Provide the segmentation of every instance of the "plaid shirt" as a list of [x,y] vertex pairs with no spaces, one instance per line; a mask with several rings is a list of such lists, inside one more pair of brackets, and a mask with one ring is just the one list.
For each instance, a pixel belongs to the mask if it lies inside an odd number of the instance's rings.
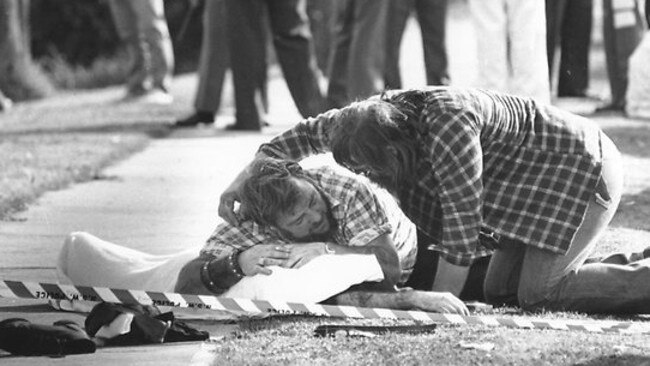
[[[478,245],[479,231],[484,228],[502,236],[556,253],[565,254],[581,222],[600,176],[601,160],[600,129],[584,118],[549,107],[538,106],[533,100],[479,90],[466,90],[442,87],[427,89],[427,96],[421,112],[422,131],[417,139],[420,157],[417,169],[417,180],[399,188],[401,207],[410,219],[434,240],[433,248],[440,251],[447,260],[457,265],[470,265],[476,258],[490,254],[491,250]],[[305,120],[261,147],[260,151],[268,155],[296,159],[329,150],[329,132],[338,111],[332,110],[325,114]]]
[[[417,252],[417,242],[416,229],[400,209],[394,197],[385,190],[370,184],[365,179],[346,172],[340,172],[328,167],[305,170],[307,176],[313,179],[317,188],[324,196],[330,207],[331,213],[336,225],[336,229],[331,240],[338,245],[353,246],[364,246],[383,234],[389,234],[397,250],[402,272],[400,282],[405,282],[413,269]],[[234,250],[245,249],[258,244],[282,244],[296,242],[283,236],[279,230],[272,227],[259,225],[251,221],[244,221],[238,227],[223,223],[218,226],[201,251],[202,255],[221,257],[226,256]]]

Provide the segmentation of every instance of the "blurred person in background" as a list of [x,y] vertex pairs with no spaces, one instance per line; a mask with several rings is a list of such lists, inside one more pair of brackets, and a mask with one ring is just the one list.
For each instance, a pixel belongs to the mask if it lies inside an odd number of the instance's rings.
[[595,112],[623,112],[626,104],[625,98],[628,85],[628,63],[630,57],[640,43],[644,32],[644,26],[637,0],[603,0],[603,34],[608,78],[610,87],[611,99],[609,103],[597,108]]
[[164,5],[163,0],[109,0],[110,8],[117,31],[131,58],[131,65],[127,77],[127,90],[126,99],[130,99],[158,104],[170,104],[173,100],[169,92],[174,65],[174,58],[172,44],[164,12]]
[[359,98],[364,98],[384,90],[384,81],[386,46],[386,27],[389,16],[390,0],[335,0],[333,38],[329,70],[329,83],[327,95],[327,104],[329,108],[339,108]]
[[557,92],[557,97],[586,97],[589,84],[589,53],[591,41],[593,0],[546,0],[547,50],[549,73],[551,79],[554,69],[556,50],[559,43],[560,50],[559,77]]
[[[198,85],[194,102],[194,113],[174,123],[176,127],[193,127],[201,124],[212,125],[215,121],[215,115],[220,107],[225,76],[230,64],[230,55],[227,32],[225,0],[207,0],[204,5],[203,20],[203,34],[198,72]],[[260,76],[257,95],[261,98],[264,112],[268,111],[266,90],[267,75],[265,71]],[[192,6],[197,7],[199,0],[192,0]]]
[[298,110],[303,117],[315,116],[324,110],[325,105],[319,82],[320,72],[317,66],[309,21],[306,11],[306,0],[226,0],[228,32],[232,71],[235,88],[236,122],[227,129],[259,131],[265,123],[263,119],[264,110],[261,98],[257,98],[260,83],[267,71],[266,61],[268,30],[270,26],[275,51],[289,90]]
[[400,52],[400,47],[407,21],[414,9],[421,30],[426,74],[427,85],[449,85],[448,60],[445,39],[447,0],[391,0],[387,25],[385,80],[386,87],[392,89],[398,89],[402,88],[399,66]]
[[468,0],[475,29],[478,60],[478,87],[534,98],[542,103],[550,103],[550,89],[546,47],[546,18],[544,2],[537,0]]
[[13,104],[12,100],[6,97],[0,89],[0,112],[6,111],[10,109],[11,108]]

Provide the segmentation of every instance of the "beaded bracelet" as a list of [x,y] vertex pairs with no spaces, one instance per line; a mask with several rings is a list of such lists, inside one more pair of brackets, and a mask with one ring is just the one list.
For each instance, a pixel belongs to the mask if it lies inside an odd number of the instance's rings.
[[205,287],[209,290],[214,293],[218,293],[222,292],[222,288],[221,290],[214,282],[211,278],[209,271],[209,266],[210,264],[214,259],[206,261],[205,261],[202,267],[201,268],[200,275],[201,281]]
[[242,252],[238,251],[233,251],[228,258],[228,266],[229,268],[236,277],[240,279],[244,277],[245,275],[242,270],[239,264],[238,260],[239,254]]

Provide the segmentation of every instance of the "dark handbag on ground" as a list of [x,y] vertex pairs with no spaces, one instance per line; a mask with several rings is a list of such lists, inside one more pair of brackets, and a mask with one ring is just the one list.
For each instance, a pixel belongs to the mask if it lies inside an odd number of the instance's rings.
[[10,318],[0,322],[0,348],[5,350],[13,354],[27,356],[39,356],[44,355],[57,356],[75,354],[95,353],[96,345],[79,325],[72,321],[68,320],[60,320],[51,325],[34,324],[25,319],[19,318]]
[[202,341],[209,338],[208,332],[195,329],[180,321],[176,320],[172,312],[162,313],[156,308],[151,306],[116,304],[101,302],[93,308],[85,320],[85,327],[88,334],[94,337],[102,327],[110,325],[118,316],[127,313],[133,314],[129,332],[105,340],[105,345],[137,345],[170,342],[193,341]]

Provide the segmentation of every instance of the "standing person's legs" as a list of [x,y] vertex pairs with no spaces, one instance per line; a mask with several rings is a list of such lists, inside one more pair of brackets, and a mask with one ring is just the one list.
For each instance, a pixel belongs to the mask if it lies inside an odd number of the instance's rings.
[[479,87],[501,91],[506,91],[507,82],[509,78],[508,65],[507,29],[504,0],[469,0],[472,21],[475,29],[478,61],[477,67],[478,71],[476,84]]
[[130,65],[127,74],[127,92],[132,95],[140,95],[146,92],[149,87],[147,84],[147,79],[148,73],[146,67],[146,48],[143,40],[138,30],[136,14],[133,7],[135,2],[128,0],[110,0],[109,3],[112,16],[117,32],[125,47],[130,57]]
[[549,73],[549,80],[553,79],[554,66],[555,62],[555,53],[558,43],[561,41],[562,33],[560,29],[564,19],[566,3],[571,0],[545,0],[546,10],[545,12],[546,16],[546,34],[547,58]]
[[348,102],[381,92],[384,88],[385,43],[386,25],[388,14],[389,0],[356,0],[354,8],[354,25],[348,61],[348,73],[347,88],[349,98]]
[[640,42],[643,34],[643,28],[641,24],[636,0],[622,2],[617,0],[602,0],[603,12],[603,38],[605,46],[605,52],[608,76],[610,86],[611,98],[611,104],[603,109],[621,110],[625,108],[625,95],[627,90],[628,80],[628,59],[636,48]]
[[546,19],[544,3],[538,0],[507,0],[508,35],[510,52],[510,60],[512,76],[510,82],[509,89],[513,94],[532,97],[543,103],[550,103],[550,89],[546,47]]
[[274,45],[284,76],[293,99],[299,111],[304,118],[317,115],[325,110],[325,104],[319,83],[320,71],[318,70],[313,42],[306,10],[306,0],[267,0]]
[[170,87],[174,66],[174,58],[172,45],[164,11],[164,5],[163,0],[132,0],[133,5],[138,21],[138,30],[144,38],[148,48],[150,73],[152,80],[153,88],[168,92]]
[[329,76],[327,95],[327,108],[340,108],[347,104],[349,99],[347,85],[349,71],[347,67],[354,27],[354,0],[335,0],[333,23],[332,48],[330,55],[329,68],[328,74]]
[[206,2],[203,17],[203,36],[198,70],[199,80],[194,104],[196,111],[204,112],[208,112],[213,115],[219,110],[225,75],[230,61],[230,56],[227,37],[225,0],[211,0]]
[[236,115],[236,123],[232,129],[251,130],[261,130],[261,117],[264,113],[261,101],[260,86],[266,75],[266,39],[265,4],[260,0],[226,0],[228,37],[235,93]]
[[385,84],[387,89],[398,89],[402,88],[399,63],[400,57],[400,51],[401,43],[406,24],[414,4],[414,0],[390,0],[386,29],[386,51],[385,70],[384,74]]
[[416,0],[416,11],[422,32],[422,37],[427,80],[427,85],[449,85],[448,61],[446,46],[446,28],[447,6],[447,0]]
[[565,15],[562,22],[561,51],[561,59],[559,71],[558,96],[585,96],[589,82],[589,54],[591,41],[592,19],[592,0],[571,0],[566,2],[566,6]]

